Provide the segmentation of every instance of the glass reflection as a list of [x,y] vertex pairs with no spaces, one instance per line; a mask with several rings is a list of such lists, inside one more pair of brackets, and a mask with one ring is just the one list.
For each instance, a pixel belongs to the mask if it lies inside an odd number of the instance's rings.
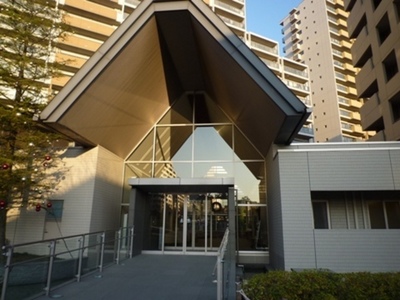
[[[235,186],[237,190],[239,241],[239,250],[264,251],[268,245],[267,241],[265,161],[261,154],[218,106],[215,101],[204,94],[195,93],[180,97],[172,107],[128,158],[125,167],[125,183],[130,178],[234,178]],[[221,195],[214,194],[210,190],[207,195],[202,195],[203,199],[197,199],[198,195],[176,195],[152,194],[148,204],[150,208],[144,217],[148,225],[148,231],[145,238],[145,250],[167,250],[182,249],[186,243],[188,252],[200,248],[211,250],[219,247],[220,240],[227,225],[227,200]],[[123,203],[129,203],[130,186],[126,186],[123,195]],[[186,225],[184,219],[184,207],[186,211]]]

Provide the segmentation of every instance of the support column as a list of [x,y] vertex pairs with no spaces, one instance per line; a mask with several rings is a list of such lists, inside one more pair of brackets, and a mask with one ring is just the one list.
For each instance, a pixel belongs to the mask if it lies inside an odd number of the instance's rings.
[[235,189],[231,186],[228,191],[228,202],[229,234],[229,241],[227,247],[225,262],[225,268],[228,268],[228,284],[227,289],[228,289],[226,294],[228,295],[227,299],[236,299],[236,251],[237,253],[236,244],[237,244],[236,237],[236,204]]

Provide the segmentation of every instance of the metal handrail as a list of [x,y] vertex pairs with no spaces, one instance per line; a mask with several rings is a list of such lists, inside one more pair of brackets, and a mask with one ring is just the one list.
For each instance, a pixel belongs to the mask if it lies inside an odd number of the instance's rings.
[[213,275],[215,275],[215,271],[217,271],[217,300],[222,300],[224,296],[224,274],[223,276],[224,268],[224,259],[227,246],[229,239],[229,229],[227,228],[225,232],[219,248],[217,254],[217,260],[214,268]]
[[[114,263],[119,264],[121,260],[121,252],[126,250],[125,258],[132,258],[133,252],[133,236],[134,232],[133,227],[125,227],[116,231],[113,239],[106,240],[106,232],[115,232],[110,230],[106,231],[100,231],[89,233],[73,235],[60,238],[37,241],[4,246],[2,250],[7,257],[4,267],[4,273],[0,300],[6,300],[7,290],[9,284],[10,274],[11,270],[17,266],[25,265],[39,260],[48,259],[47,276],[45,284],[44,293],[49,296],[51,289],[57,285],[52,286],[52,279],[54,263],[56,258],[69,253],[73,259],[72,252],[78,252],[76,274],[70,280],[80,281],[82,274],[84,257],[85,251],[93,247],[100,247],[99,254],[100,258],[96,260],[95,267],[87,273],[92,273],[97,270],[101,273],[104,267],[104,262],[105,244],[109,242],[113,242],[114,259]],[[43,255],[41,253],[38,258],[26,260],[22,262],[13,262],[13,258],[18,248],[34,245],[40,245],[49,247],[49,252],[45,253],[45,248],[42,249]],[[78,237],[78,247],[70,250],[66,244],[66,240],[71,240]],[[67,250],[65,251],[56,252],[57,242],[63,241]],[[89,236],[96,236],[101,239],[93,243],[89,241]],[[123,240],[126,246],[123,250],[121,244]],[[127,234],[122,234],[123,230]]]

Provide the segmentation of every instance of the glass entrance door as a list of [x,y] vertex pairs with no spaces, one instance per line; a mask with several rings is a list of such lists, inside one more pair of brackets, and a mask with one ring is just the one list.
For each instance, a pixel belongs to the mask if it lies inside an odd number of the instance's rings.
[[164,203],[163,250],[166,251],[198,252],[217,251],[227,226],[227,200],[220,197],[216,198],[217,194],[170,194],[164,196]]

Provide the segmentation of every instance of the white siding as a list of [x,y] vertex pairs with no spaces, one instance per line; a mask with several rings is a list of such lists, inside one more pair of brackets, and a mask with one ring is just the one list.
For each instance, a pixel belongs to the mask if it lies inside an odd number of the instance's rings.
[[315,256],[313,244],[313,219],[308,171],[308,166],[307,153],[286,153],[283,155],[279,155],[280,170],[282,211],[284,247],[285,251],[285,269],[296,268],[304,268],[315,265]]
[[[400,270],[400,230],[374,230],[364,229],[364,223],[368,226],[367,212],[357,191],[372,191],[399,190],[400,162],[400,143],[392,143],[385,149],[384,144],[363,143],[354,145],[344,144],[327,145],[315,144],[300,144],[283,148],[277,152],[274,162],[279,161],[279,171],[275,170],[274,174],[279,174],[280,182],[275,180],[275,184],[280,184],[280,195],[283,233],[284,263],[284,269],[299,268],[327,268],[337,272],[370,271],[387,271]],[[329,201],[332,229],[314,230],[312,208],[311,191],[327,192],[326,197],[330,196],[329,191],[356,191],[354,195],[347,194],[347,206],[344,199],[340,201],[334,194]],[[272,231],[270,243],[273,250],[275,239],[280,242],[276,232]],[[269,216],[280,211],[275,209],[269,212]],[[270,181],[274,182],[269,178],[267,189],[271,188]],[[274,221],[278,219],[277,215],[273,217]],[[274,258],[271,252],[271,264]]]
[[388,150],[362,151],[333,151],[309,152],[309,168],[311,183],[311,190],[378,190],[390,190],[394,189],[392,168]]
[[365,271],[376,272],[398,271],[400,268],[400,230],[315,230],[315,244],[317,256],[317,268],[327,268],[337,272]]
[[390,156],[390,160],[392,165],[391,171],[392,169],[393,175],[393,179],[395,187],[396,190],[400,190],[400,159],[399,150],[393,150],[389,152]]

